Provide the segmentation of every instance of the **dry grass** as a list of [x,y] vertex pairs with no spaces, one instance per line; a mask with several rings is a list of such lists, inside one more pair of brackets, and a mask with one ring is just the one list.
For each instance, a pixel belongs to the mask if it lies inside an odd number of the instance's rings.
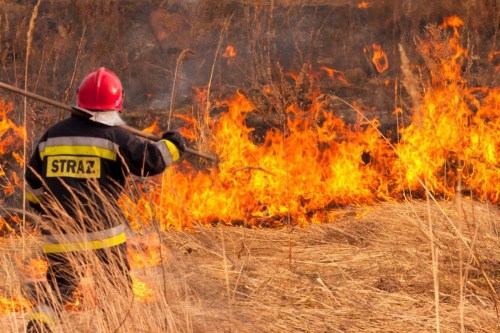
[[[426,203],[386,204],[370,208],[365,216],[359,217],[360,211],[338,211],[330,213],[336,222],[332,224],[293,230],[291,234],[292,254],[292,270],[288,269],[288,232],[284,230],[253,230],[221,227],[206,230],[221,245],[221,232],[223,228],[225,251],[242,266],[248,277],[229,266],[225,267],[222,256],[201,233],[163,232],[164,242],[169,247],[164,270],[167,283],[164,290],[161,267],[133,271],[135,275],[146,281],[155,288],[159,301],[148,304],[132,303],[129,313],[126,305],[115,304],[115,314],[129,317],[119,329],[104,329],[95,307],[85,312],[71,313],[60,332],[67,332],[69,327],[76,332],[154,332],[165,331],[164,323],[168,323],[168,332],[425,332],[436,330],[432,269]],[[435,205],[432,210],[439,266],[441,331],[446,332],[460,331],[460,285],[458,247],[460,241],[451,225]],[[498,240],[499,214],[497,208],[467,200],[464,204],[464,216],[473,235],[465,234],[465,241],[476,249],[482,266],[496,290],[499,285],[500,268]],[[465,331],[474,332],[496,332],[498,321],[487,283],[469,253],[465,252],[466,285],[464,308]],[[22,314],[1,317],[0,324],[8,332],[22,332]],[[442,203],[449,216],[454,216],[456,209],[454,203]],[[117,295],[109,294],[111,300],[119,299]],[[3,255],[9,250],[4,247]]]

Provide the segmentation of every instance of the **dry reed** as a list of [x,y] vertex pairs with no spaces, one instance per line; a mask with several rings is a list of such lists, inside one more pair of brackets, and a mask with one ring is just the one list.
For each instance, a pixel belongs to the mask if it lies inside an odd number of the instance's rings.
[[[374,207],[348,211],[332,211],[330,217],[336,223],[294,230],[290,235],[287,230],[250,230],[222,227],[204,230],[220,243],[223,229],[226,254],[238,259],[245,272],[258,284],[254,286],[239,278],[239,271],[224,263],[212,245],[205,243],[203,234],[172,231],[162,233],[163,240],[168,248],[168,259],[165,264],[167,286],[163,286],[160,266],[132,271],[156,291],[157,301],[150,303],[126,302],[127,298],[105,281],[106,291],[104,300],[115,300],[112,305],[112,321],[116,325],[123,321],[118,332],[164,332],[166,321],[169,326],[168,332],[399,332],[426,332],[435,330],[433,278],[429,271],[433,264],[431,255],[428,250],[429,232],[426,228],[427,205],[423,201],[404,204],[386,204]],[[442,203],[441,207],[431,206],[434,231],[440,256],[439,268],[441,330],[449,332],[460,331],[460,281],[458,244],[462,241],[450,227],[440,208],[452,214],[458,207],[452,203]],[[470,332],[492,332],[496,330],[497,323],[493,300],[488,291],[488,285],[476,264],[471,261],[464,263],[469,272],[464,291],[464,328]],[[477,202],[464,206],[464,218],[474,222],[477,235],[463,234],[469,242],[476,236],[477,251],[482,259],[482,264],[494,285],[498,286],[500,263],[496,259],[500,254],[492,223],[497,229],[500,222],[498,210]],[[85,310],[66,314],[60,331],[111,332],[98,308],[94,305]],[[20,321],[21,313],[1,317],[0,323],[11,332],[17,332],[14,320]],[[293,272],[288,269],[288,242],[289,234],[294,249]],[[12,247],[2,246],[2,255],[11,255]],[[240,250],[245,233],[247,251],[241,255]],[[230,302],[226,296],[228,284],[234,292]],[[16,291],[15,281],[10,278],[11,289]],[[166,297],[161,291],[166,287]],[[224,311],[230,307],[232,314]],[[93,273],[95,283],[98,275]]]

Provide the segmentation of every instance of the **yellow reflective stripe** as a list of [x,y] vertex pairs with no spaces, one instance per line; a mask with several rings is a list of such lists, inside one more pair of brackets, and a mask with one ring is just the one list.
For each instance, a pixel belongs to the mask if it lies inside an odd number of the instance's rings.
[[46,324],[50,327],[54,327],[55,326],[55,322],[54,321],[49,315],[39,312],[35,312],[33,313],[32,313],[28,321],[29,322],[38,320]]
[[86,242],[105,239],[117,236],[125,232],[125,228],[123,224],[104,230],[92,232],[78,233],[74,233],[54,235],[49,235],[45,236],[46,243],[55,244],[70,243],[81,242],[86,241]]
[[27,200],[33,203],[38,204],[42,202],[44,196],[43,195],[37,196],[35,196],[31,193],[27,191],[26,194],[26,196]]
[[53,146],[49,147],[45,147],[44,151],[40,151],[40,156],[43,161],[45,156],[66,155],[74,155],[97,156],[107,159],[111,160],[116,161],[117,155],[115,152],[108,149],[92,146]]
[[34,189],[28,184],[30,183],[26,183],[25,186],[26,186],[26,190],[31,193],[35,196],[40,196],[44,194],[44,191],[43,186],[38,188]]
[[169,151],[171,155],[172,159],[173,162],[177,161],[180,157],[180,156],[179,152],[176,146],[171,142],[167,140],[160,140],[165,142]]
[[44,245],[43,250],[44,253],[58,253],[80,251],[91,250],[95,250],[112,247],[124,243],[126,240],[125,232],[118,235],[110,238],[101,240],[77,242],[71,243],[54,244]]

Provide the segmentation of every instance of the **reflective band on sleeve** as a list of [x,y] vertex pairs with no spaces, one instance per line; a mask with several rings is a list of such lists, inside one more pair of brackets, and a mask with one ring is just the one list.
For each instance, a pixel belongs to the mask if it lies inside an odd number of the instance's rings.
[[39,149],[41,159],[43,160],[45,156],[64,155],[76,155],[97,156],[116,161],[117,153],[119,149],[117,144],[109,140],[101,138],[76,136],[74,137],[60,137],[50,138],[46,141],[39,143],[38,147]]
[[42,202],[44,197],[43,195],[39,196],[35,196],[31,193],[27,191],[26,194],[26,199],[31,202],[35,204],[38,204]]
[[45,242],[53,244],[69,243],[82,242],[94,241],[99,240],[106,239],[117,236],[125,232],[125,228],[122,224],[115,227],[101,231],[92,232],[86,233],[76,233],[56,235],[49,235],[45,236]]
[[44,192],[43,187],[37,188],[38,189],[34,189],[27,183],[26,182],[26,187],[27,191],[31,192],[34,196],[38,196],[43,195]]
[[32,189],[26,182],[26,196],[27,200],[31,202],[37,204],[42,202],[44,196],[44,192],[43,187],[38,188],[36,189]]
[[45,324],[46,324],[50,327],[55,327],[55,323],[53,319],[49,316],[43,313],[37,312],[33,312],[35,313],[32,313],[28,321],[29,322],[38,320]]
[[164,140],[168,148],[174,162],[178,160],[180,157],[179,151],[175,145],[171,142],[167,140]]
[[39,304],[34,306],[32,312],[38,312],[46,314],[50,316],[51,317],[55,318],[54,313],[54,311],[48,306],[43,304]]
[[57,253],[70,252],[90,250],[95,250],[112,247],[124,243],[126,240],[125,232],[118,235],[110,238],[101,240],[89,241],[77,242],[69,243],[55,244],[45,245],[43,248],[43,252],[48,254],[51,253]]
[[45,305],[36,305],[33,309],[32,313],[30,315],[28,322],[34,321],[38,320],[45,324],[46,324],[50,327],[55,327],[54,314],[52,310],[52,309]]
[[[165,140],[161,140],[155,143],[154,143],[158,148],[160,151],[164,161],[167,166],[170,166],[173,162],[177,161],[176,160],[172,154],[168,146],[169,141]],[[178,156],[178,151],[177,154]]]

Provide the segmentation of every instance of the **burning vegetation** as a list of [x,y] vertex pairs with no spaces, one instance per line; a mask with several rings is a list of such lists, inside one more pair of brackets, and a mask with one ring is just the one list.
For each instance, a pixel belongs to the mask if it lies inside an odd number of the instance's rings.
[[[387,328],[365,321],[372,315],[379,323],[394,323],[394,330],[412,330],[412,319],[422,331],[439,329],[441,316],[453,322],[450,329],[488,331],[498,320],[492,308],[497,307],[498,263],[487,253],[495,243],[488,237],[497,236],[500,173],[499,168],[500,86],[472,83],[468,75],[478,57],[466,42],[464,21],[456,15],[445,15],[438,24],[430,24],[412,41],[420,60],[409,64],[378,40],[359,48],[358,56],[366,58],[378,87],[394,89],[395,102],[390,111],[390,127],[376,114],[377,104],[341,96],[344,89],[356,89],[364,75],[347,69],[340,63],[313,66],[301,52],[302,69],[284,68],[278,61],[274,69],[268,53],[277,45],[253,44],[254,85],[231,90],[211,80],[217,65],[242,71],[246,49],[222,43],[232,17],[226,19],[221,29],[208,86],[189,86],[192,103],[183,109],[176,109],[176,98],[187,80],[182,68],[187,52],[180,53],[164,46],[163,41],[172,42],[176,26],[167,24],[162,7],[150,15],[155,35],[165,52],[177,55],[169,110],[159,111],[150,106],[149,123],[138,122],[146,132],[159,134],[169,118],[197,150],[217,155],[219,162],[214,164],[190,157],[161,175],[151,178],[130,177],[119,204],[131,228],[127,254],[131,263],[134,300],[117,299],[115,323],[120,323],[120,310],[138,321],[127,328],[132,332],[138,327],[156,331],[203,332],[221,320],[221,330],[255,331],[244,324],[254,318],[257,331],[323,331],[334,328],[341,331],[367,331]],[[34,116],[21,122],[8,98],[0,102],[0,176],[2,216],[0,223],[2,263],[8,273],[0,285],[0,309],[13,331],[18,328],[8,317],[24,316],[33,306],[21,287],[22,283],[43,284],[47,266],[38,251],[39,218],[20,209],[24,198],[23,168],[35,141],[36,124],[51,121]],[[113,298],[108,285],[94,286],[101,272],[86,270],[72,301],[64,306],[69,314],[86,314],[102,306],[103,293]],[[413,309],[414,318],[398,319],[389,310],[402,304],[403,308],[432,307],[424,315]],[[351,291],[360,297],[369,292],[379,303],[375,306],[350,299]],[[208,316],[202,311],[214,312],[223,298],[229,314]],[[486,61],[498,71],[498,50],[489,51]],[[376,10],[376,2],[362,2],[352,5],[361,11]],[[266,296],[269,292],[269,301],[278,313],[274,314],[257,298]],[[269,312],[259,319],[244,304],[247,300],[260,312]],[[403,250],[392,246],[400,230],[405,243]],[[257,20],[257,39],[264,40],[263,28]],[[419,202],[423,199],[436,202],[432,209]],[[398,259],[394,267],[385,259],[388,254]],[[373,267],[374,260],[385,264],[388,270]],[[360,312],[340,312],[350,304]],[[162,94],[155,91],[144,94],[148,99]],[[273,269],[264,273],[260,260]],[[164,313],[148,323],[144,318]],[[102,319],[100,331],[110,331]],[[299,313],[300,308],[319,312]],[[41,106],[31,105],[33,115]],[[253,239],[265,244],[254,247]],[[274,258],[284,263],[274,267]],[[427,254],[419,254],[424,243]],[[298,316],[307,324],[294,322]],[[351,261],[361,266],[350,269]],[[486,243],[479,246],[476,236]],[[75,89],[72,82],[66,93]],[[386,209],[394,215],[383,216]],[[270,329],[265,323],[275,321]]]
[[[498,182],[497,155],[499,143],[496,139],[500,123],[497,105],[499,90],[494,87],[470,87],[460,74],[467,57],[467,50],[460,45],[457,33],[438,44],[436,38],[443,35],[443,28],[429,27],[427,33],[428,39],[419,41],[419,48],[429,64],[432,83],[422,83],[423,94],[420,98],[420,113],[415,113],[409,126],[403,124],[401,108],[396,109],[393,114],[400,124],[395,135],[387,137],[380,133],[378,118],[368,119],[360,108],[351,105],[351,112],[358,114],[358,122],[349,125],[339,117],[331,105],[339,100],[336,96],[317,93],[309,96],[310,105],[306,110],[293,103],[284,110],[279,125],[266,133],[258,145],[252,135],[255,129],[247,126],[247,115],[255,111],[257,107],[241,92],[216,104],[227,109],[207,125],[213,139],[210,149],[222,159],[216,170],[211,168],[206,172],[197,171],[189,162],[140,188],[147,188],[149,192],[133,198],[123,197],[127,202],[123,207],[133,224],[136,217],[149,218],[154,214],[165,228],[189,229],[193,224],[193,217],[206,226],[220,221],[228,224],[283,227],[290,223],[302,225],[328,222],[328,209],[354,205],[371,204],[382,201],[400,201],[405,196],[423,198],[423,179],[427,179],[426,187],[437,197],[448,198],[455,195],[458,182],[462,183],[462,191],[471,197],[498,204],[500,189],[494,185]],[[374,60],[380,73],[388,68],[387,58],[379,46],[374,45]],[[192,120],[185,130],[192,139],[197,137],[202,125]],[[331,76],[342,80],[342,72],[322,67]],[[447,22],[455,28],[459,18],[446,18]],[[306,76],[314,77],[320,74],[305,72]]]

